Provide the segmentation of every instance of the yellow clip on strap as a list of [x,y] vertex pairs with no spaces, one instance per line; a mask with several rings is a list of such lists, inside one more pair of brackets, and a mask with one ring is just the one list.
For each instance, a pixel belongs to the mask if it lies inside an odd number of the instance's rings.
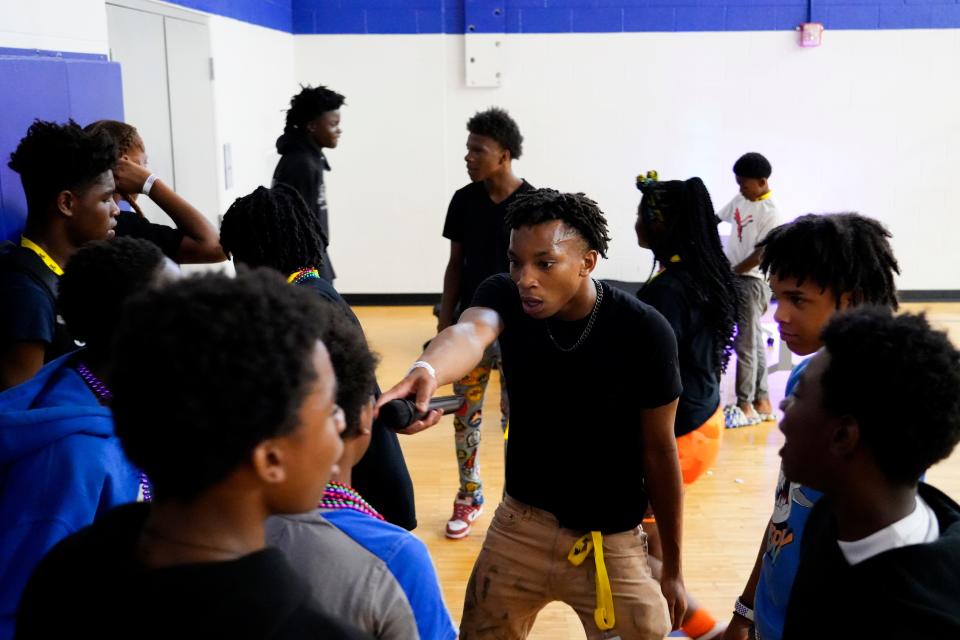
[[579,538],[568,554],[568,560],[575,566],[580,566],[592,550],[595,559],[596,573],[597,608],[594,613],[595,622],[600,630],[605,631],[611,629],[615,626],[615,619],[612,592],[604,560],[603,552],[602,535],[599,531],[593,531]]

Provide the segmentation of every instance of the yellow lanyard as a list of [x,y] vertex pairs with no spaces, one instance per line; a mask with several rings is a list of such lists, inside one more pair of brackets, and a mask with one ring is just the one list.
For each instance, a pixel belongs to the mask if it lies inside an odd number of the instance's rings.
[[768,192],[762,195],[755,200],[756,201],[762,201],[767,199],[771,197],[772,195],[772,191],[768,191]]
[[39,246],[24,236],[21,236],[21,246],[34,252],[44,263],[48,268],[58,276],[62,276],[64,272],[62,268]]
[[615,626],[615,619],[612,592],[603,554],[602,534],[598,531],[593,531],[579,538],[568,554],[568,561],[575,566],[580,566],[592,550],[594,555],[596,570],[595,576],[597,597],[597,607],[594,613],[594,619],[597,626],[602,632],[611,629]]

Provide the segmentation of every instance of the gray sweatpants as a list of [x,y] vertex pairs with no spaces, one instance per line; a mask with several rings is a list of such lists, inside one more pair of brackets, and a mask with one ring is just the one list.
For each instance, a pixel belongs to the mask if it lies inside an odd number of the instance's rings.
[[737,358],[736,377],[737,403],[754,403],[768,398],[768,391],[766,357],[766,345],[761,325],[761,318],[767,309],[771,298],[771,291],[766,282],[757,277],[737,275],[737,283],[741,292],[740,322],[734,345]]

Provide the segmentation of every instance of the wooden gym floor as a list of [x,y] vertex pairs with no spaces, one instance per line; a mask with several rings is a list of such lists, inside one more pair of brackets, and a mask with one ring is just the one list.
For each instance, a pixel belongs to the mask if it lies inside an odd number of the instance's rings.
[[[770,512],[779,465],[778,452],[784,438],[774,423],[726,431],[716,467],[692,486],[685,496],[683,549],[686,588],[722,622],[728,620],[732,605],[750,571]],[[503,487],[503,457],[499,424],[499,380],[492,378],[486,395],[480,458],[486,501],[485,510],[467,539],[452,541],[442,535],[458,485],[452,423],[450,416],[430,430],[413,436],[400,436],[415,487],[419,526],[415,532],[428,546],[440,577],[446,603],[455,622],[459,623],[466,583]],[[384,390],[396,383],[420,353],[423,342],[435,334],[435,320],[429,307],[356,307],[356,311],[372,345],[382,359],[377,375]],[[530,638],[555,640],[585,637],[578,619],[564,604],[554,603],[540,613]],[[949,332],[955,344],[960,344],[960,303],[906,304],[904,311],[927,311],[932,323]],[[927,480],[953,497],[960,498],[960,452],[955,452],[951,458],[930,469]],[[770,394],[776,404],[782,397],[787,374],[780,372],[770,375]],[[732,400],[732,374],[724,378],[724,403]],[[439,395],[452,392],[441,388]]]

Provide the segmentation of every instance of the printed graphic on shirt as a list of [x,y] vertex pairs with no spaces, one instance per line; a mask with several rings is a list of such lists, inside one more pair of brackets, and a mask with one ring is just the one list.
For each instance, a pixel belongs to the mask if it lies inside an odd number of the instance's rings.
[[325,209],[327,205],[326,190],[326,186],[323,182],[319,186],[317,203],[320,210]]
[[734,217],[737,227],[738,240],[742,242],[742,237],[743,229],[754,222],[752,213],[744,218],[741,215],[739,208],[735,209]]
[[775,562],[781,551],[795,541],[795,533],[789,522],[792,504],[795,502],[805,508],[812,508],[813,504],[803,493],[801,484],[789,482],[781,471],[776,493],[775,507],[768,529],[767,536],[766,553],[771,561]]

